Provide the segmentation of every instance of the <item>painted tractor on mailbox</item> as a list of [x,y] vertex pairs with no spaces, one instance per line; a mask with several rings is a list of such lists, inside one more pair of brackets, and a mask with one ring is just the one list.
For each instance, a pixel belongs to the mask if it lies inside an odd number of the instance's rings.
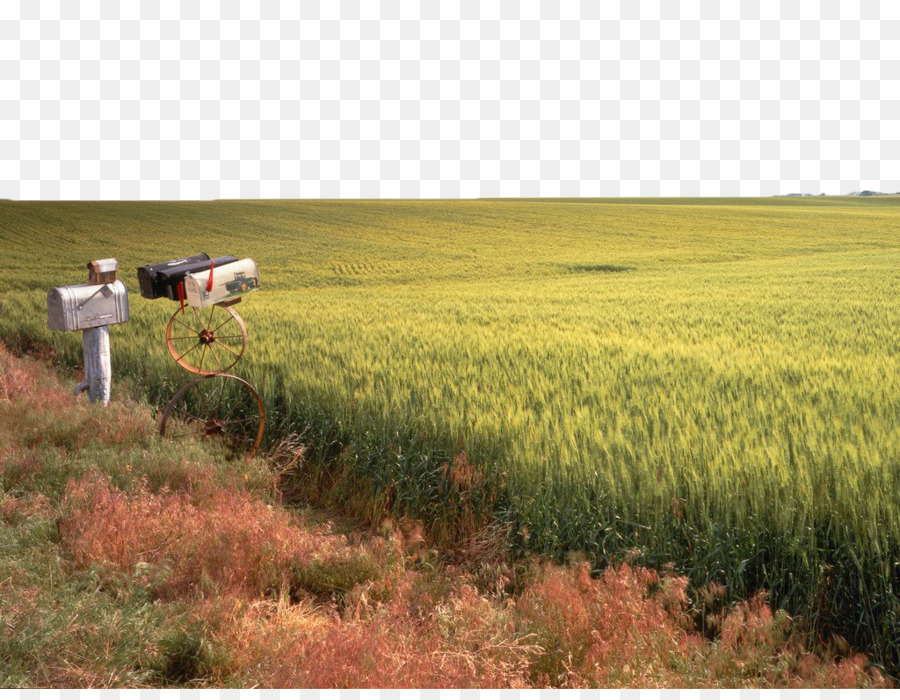
[[233,294],[242,293],[254,290],[260,285],[257,277],[247,277],[244,271],[235,273],[235,279],[226,283],[225,285],[227,290]]

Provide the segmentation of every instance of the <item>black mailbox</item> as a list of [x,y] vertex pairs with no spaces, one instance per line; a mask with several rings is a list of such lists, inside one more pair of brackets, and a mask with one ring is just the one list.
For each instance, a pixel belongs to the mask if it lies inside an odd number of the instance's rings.
[[215,267],[238,261],[234,256],[223,256],[211,260],[206,253],[191,256],[148,265],[138,268],[138,279],[142,297],[149,299],[166,298],[172,300],[179,300],[178,286],[188,274],[209,270],[214,263]]

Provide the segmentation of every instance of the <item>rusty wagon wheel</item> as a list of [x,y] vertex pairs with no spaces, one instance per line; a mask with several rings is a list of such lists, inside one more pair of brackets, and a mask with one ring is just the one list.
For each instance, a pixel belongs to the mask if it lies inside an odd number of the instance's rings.
[[209,310],[185,307],[184,312],[180,309],[173,314],[166,329],[166,343],[169,352],[178,364],[190,372],[203,375],[211,375],[225,372],[240,360],[246,348],[247,334],[243,320],[230,306],[212,305]]
[[163,411],[159,430],[161,435],[173,437],[192,436],[200,438],[217,438],[222,441],[230,457],[250,459],[255,453],[261,441],[265,425],[265,410],[261,399],[255,388],[241,377],[221,373],[202,376],[181,387],[175,394]]

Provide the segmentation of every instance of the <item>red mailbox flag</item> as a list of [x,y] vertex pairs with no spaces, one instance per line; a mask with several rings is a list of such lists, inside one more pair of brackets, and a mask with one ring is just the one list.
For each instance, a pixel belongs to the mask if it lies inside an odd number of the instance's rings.
[[185,294],[184,285],[183,281],[178,283],[177,288],[177,292],[181,307],[181,313],[184,314],[184,304]]
[[211,263],[209,276],[208,281],[206,287],[206,292],[211,292],[213,287],[213,271],[215,262],[213,260]]

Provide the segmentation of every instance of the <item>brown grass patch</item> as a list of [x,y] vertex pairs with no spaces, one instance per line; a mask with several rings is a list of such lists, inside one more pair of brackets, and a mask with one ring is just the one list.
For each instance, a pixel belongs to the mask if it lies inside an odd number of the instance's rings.
[[260,594],[277,589],[285,584],[290,565],[310,560],[317,549],[320,538],[296,527],[285,511],[271,507],[246,492],[234,489],[222,490],[203,496],[163,491],[152,493],[144,486],[131,496],[112,486],[103,477],[95,476],[69,483],[64,500],[66,515],[59,526],[63,546],[78,566],[102,565],[120,573],[133,573],[139,565],[164,568],[168,573],[156,585],[156,595],[166,598],[203,593],[237,591],[247,594]]
[[527,636],[517,632],[508,611],[504,614],[466,586],[425,613],[410,604],[417,577],[408,573],[400,587],[404,591],[377,613],[361,617],[343,618],[324,608],[311,607],[308,602],[290,606],[287,601],[232,607],[230,617],[221,620],[219,641],[227,648],[234,663],[233,672],[265,687],[386,688],[461,687],[526,687],[526,672],[532,656],[540,651]]

